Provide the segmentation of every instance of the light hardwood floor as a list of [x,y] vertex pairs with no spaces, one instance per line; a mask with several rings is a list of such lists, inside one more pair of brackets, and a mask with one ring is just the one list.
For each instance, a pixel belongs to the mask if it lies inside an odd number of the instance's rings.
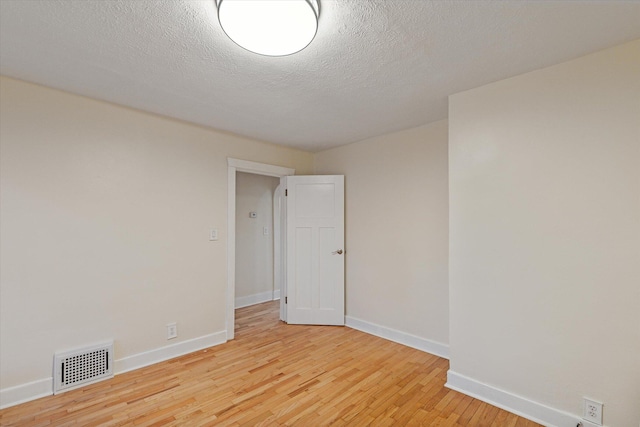
[[236,310],[236,339],[228,343],[117,376],[109,380],[55,396],[47,397],[0,411],[0,425],[5,426],[61,426],[70,425],[93,426],[132,425],[138,426],[281,425],[314,426],[326,425],[367,426],[418,425],[435,426],[538,426],[532,422],[444,387],[449,361],[345,327],[303,326],[286,325],[278,321],[278,302],[270,302]]

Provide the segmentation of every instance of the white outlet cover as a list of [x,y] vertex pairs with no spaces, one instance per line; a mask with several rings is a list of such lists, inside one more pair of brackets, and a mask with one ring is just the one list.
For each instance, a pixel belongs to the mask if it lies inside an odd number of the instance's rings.
[[177,337],[177,323],[169,323],[171,324],[167,324],[167,339],[172,339]]
[[599,402],[586,398],[584,398],[584,410],[583,419],[597,425],[603,425],[603,403]]

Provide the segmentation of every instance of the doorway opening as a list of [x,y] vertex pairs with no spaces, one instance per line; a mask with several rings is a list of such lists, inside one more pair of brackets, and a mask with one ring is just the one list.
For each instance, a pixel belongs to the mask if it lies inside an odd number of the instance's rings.
[[[227,341],[234,338],[236,286],[236,204],[237,172],[281,178],[285,176],[294,175],[295,169],[231,158],[228,158],[228,211],[227,216],[228,220],[227,229],[228,236],[227,255],[227,280],[226,323]],[[277,277],[282,274],[280,270],[281,266],[278,260],[278,255],[274,249],[274,261],[273,266],[274,276]],[[274,230],[272,235],[276,236],[278,230]],[[276,224],[279,220],[276,220],[272,223]]]
[[278,299],[280,295],[280,283],[274,280],[274,231],[278,222],[274,214],[274,196],[277,188],[280,184],[279,178],[262,175],[236,172],[236,240],[235,305],[236,309]]

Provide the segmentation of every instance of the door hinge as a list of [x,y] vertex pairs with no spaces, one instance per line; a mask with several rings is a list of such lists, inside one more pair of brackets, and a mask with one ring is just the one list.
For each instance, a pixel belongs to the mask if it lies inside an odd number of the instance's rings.
[[288,196],[288,189],[285,189],[285,197]]
[[285,304],[289,303],[288,302],[288,297],[285,296]]

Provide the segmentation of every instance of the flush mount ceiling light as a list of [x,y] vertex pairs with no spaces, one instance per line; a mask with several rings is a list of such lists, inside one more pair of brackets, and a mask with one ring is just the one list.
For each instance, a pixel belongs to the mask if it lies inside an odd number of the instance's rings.
[[284,56],[298,52],[308,46],[315,36],[318,24],[319,9],[318,0],[216,0],[218,8],[218,16],[221,26],[230,39],[240,46],[252,52],[269,56]]

